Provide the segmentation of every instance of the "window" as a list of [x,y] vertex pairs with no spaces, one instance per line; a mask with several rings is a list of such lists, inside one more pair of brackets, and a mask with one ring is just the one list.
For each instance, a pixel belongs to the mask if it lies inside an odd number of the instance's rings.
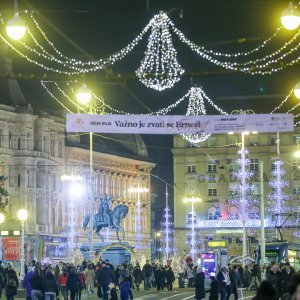
[[55,209],[53,206],[52,211],[51,218],[52,216],[51,220],[52,226],[56,226],[56,214]]
[[0,131],[0,147],[4,146],[2,144],[2,142],[3,131],[1,128]]
[[228,138],[228,144],[231,146],[237,146],[238,144],[237,137],[232,135],[229,135]]
[[50,145],[50,152],[51,156],[55,156],[55,141],[53,136],[51,136]]
[[300,186],[294,186],[293,189],[293,194],[296,195],[300,195]]
[[53,173],[52,176],[52,183],[53,191],[56,191],[57,189],[57,178],[56,174]]
[[249,142],[250,146],[256,146],[260,145],[258,143],[258,135],[253,135],[249,137]]
[[61,227],[62,227],[62,210],[63,209],[59,208],[58,219],[58,226]]
[[209,161],[208,162],[208,173],[215,173],[216,171],[216,162],[213,160]]
[[215,147],[216,145],[216,139],[211,137],[207,139],[207,147]]
[[187,173],[196,173],[196,165],[187,165]]
[[21,139],[19,136],[17,139],[17,149],[20,150],[21,150]]
[[250,171],[258,171],[259,169],[259,162],[258,158],[253,158],[251,159],[250,160]]
[[260,194],[260,183],[258,182],[253,182],[252,185],[252,194],[256,196],[259,196]]
[[293,135],[292,139],[293,143],[294,144],[298,144],[299,141],[300,143],[300,135]]
[[63,147],[61,139],[58,143],[58,155],[61,159],[63,156]]
[[47,153],[47,140],[46,136],[43,136],[43,152]]
[[271,136],[270,139],[270,145],[272,146],[276,146],[277,144],[277,137],[275,136]]
[[217,189],[215,188],[209,188],[208,191],[208,196],[217,196]]
[[8,145],[9,143],[9,148],[12,149],[12,135],[10,131],[8,136],[9,140],[8,143],[9,141]]
[[197,216],[195,212],[193,213],[194,212],[189,212],[187,216],[187,222],[188,224],[192,224],[194,221],[194,224],[197,224]]
[[238,170],[238,164],[236,162],[232,162],[228,164],[228,172],[232,174]]

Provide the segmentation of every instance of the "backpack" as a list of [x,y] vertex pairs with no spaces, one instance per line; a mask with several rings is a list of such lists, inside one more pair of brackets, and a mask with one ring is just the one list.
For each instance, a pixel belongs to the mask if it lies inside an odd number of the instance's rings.
[[9,278],[8,281],[7,286],[14,288],[15,287],[16,289],[17,285],[15,279],[11,278]]

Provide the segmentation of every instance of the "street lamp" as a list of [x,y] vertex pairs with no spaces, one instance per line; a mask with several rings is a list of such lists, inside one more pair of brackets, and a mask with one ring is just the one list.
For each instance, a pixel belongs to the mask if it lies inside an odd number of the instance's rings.
[[294,2],[289,2],[288,6],[282,13],[281,18],[281,22],[284,28],[288,30],[295,30],[300,24],[300,14],[298,10],[295,7],[293,3]]
[[141,187],[140,184],[140,178],[138,178],[137,185],[137,187],[133,187],[129,188],[129,192],[132,193],[137,193],[138,198],[137,201],[137,214],[136,223],[137,241],[138,259],[139,264],[141,262],[140,257],[141,259],[141,240],[142,236],[141,215],[141,209],[140,194],[148,192],[150,190],[146,187]]
[[14,40],[18,40],[22,38],[25,35],[26,31],[26,27],[25,23],[19,16],[17,12],[16,12],[12,18],[7,22],[6,29],[7,34],[10,38]]
[[0,213],[0,224],[2,224],[5,220],[5,215],[2,213]]
[[[93,219],[93,189],[92,185],[93,169],[93,133],[89,131],[89,158],[90,158],[89,162],[89,166],[90,188],[90,210],[89,208],[90,214],[90,224],[89,243],[90,253],[89,257],[91,261],[94,257],[93,235],[94,220]],[[95,108],[90,102],[92,98],[92,94],[90,89],[85,85],[87,84],[83,84],[79,90],[78,90],[76,95],[78,102],[84,105],[89,105],[89,114],[93,114],[95,112]]]
[[160,259],[160,250],[161,252],[160,245],[159,240],[162,236],[161,232],[156,232],[155,235],[155,259],[156,257],[159,261]]
[[294,90],[294,94],[296,97],[296,98],[300,99],[300,82],[299,82],[295,85]]
[[192,257],[194,263],[195,258],[196,248],[196,241],[195,222],[196,222],[195,217],[194,203],[197,203],[202,201],[198,194],[194,193],[190,194],[189,194],[182,200],[186,203],[191,203],[191,214],[192,212],[191,221],[191,233],[190,250]]
[[27,219],[28,218],[28,214],[27,210],[23,209],[20,209],[17,214],[17,218],[21,221],[22,229],[21,242],[21,264],[20,269],[21,267],[20,276],[20,280],[22,281],[24,280],[25,272],[25,255],[24,248],[25,244],[24,229],[24,223]]

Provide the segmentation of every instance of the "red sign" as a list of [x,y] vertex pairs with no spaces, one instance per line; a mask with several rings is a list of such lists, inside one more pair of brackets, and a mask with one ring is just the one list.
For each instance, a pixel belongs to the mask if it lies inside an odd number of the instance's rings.
[[4,238],[2,239],[3,245],[3,260],[9,260],[7,261],[15,260],[19,260],[20,258],[20,243],[18,238]]

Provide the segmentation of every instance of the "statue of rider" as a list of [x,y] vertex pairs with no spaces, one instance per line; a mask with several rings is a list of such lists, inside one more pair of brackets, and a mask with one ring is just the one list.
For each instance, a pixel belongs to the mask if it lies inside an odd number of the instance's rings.
[[111,226],[111,216],[110,207],[109,203],[112,198],[114,197],[111,196],[110,198],[106,193],[103,198],[100,205],[98,214],[100,218],[100,222],[103,222],[109,226]]

